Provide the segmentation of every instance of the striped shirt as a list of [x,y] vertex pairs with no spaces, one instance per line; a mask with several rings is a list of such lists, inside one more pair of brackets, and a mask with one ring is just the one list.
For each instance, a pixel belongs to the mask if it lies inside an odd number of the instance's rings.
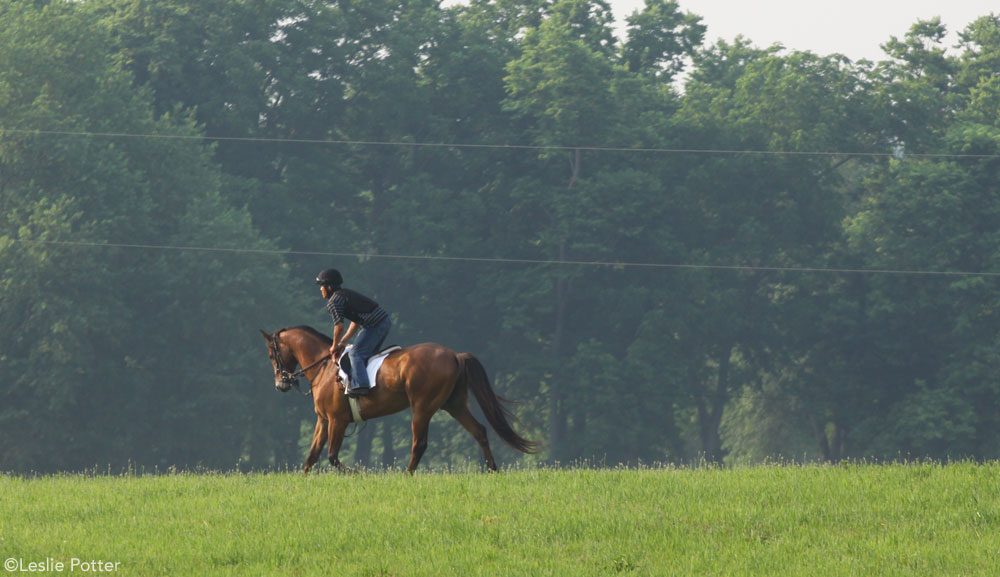
[[368,328],[376,325],[388,317],[388,313],[375,301],[355,291],[341,288],[334,292],[327,302],[326,307],[331,314],[335,325],[346,319],[356,323],[364,328]]

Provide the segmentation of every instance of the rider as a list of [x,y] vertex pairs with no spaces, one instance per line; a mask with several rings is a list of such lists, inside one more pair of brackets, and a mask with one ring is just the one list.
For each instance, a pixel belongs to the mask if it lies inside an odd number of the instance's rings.
[[[317,275],[316,284],[320,285],[322,297],[327,300],[326,307],[333,317],[334,325],[333,342],[330,351],[334,359],[338,358],[345,348],[347,341],[357,333],[357,337],[349,353],[352,373],[348,395],[367,395],[371,389],[366,367],[368,359],[378,351],[385,339],[392,324],[389,314],[375,301],[351,289],[342,288],[343,280],[341,273],[335,269],[325,269]],[[345,319],[351,322],[345,333],[343,323]]]

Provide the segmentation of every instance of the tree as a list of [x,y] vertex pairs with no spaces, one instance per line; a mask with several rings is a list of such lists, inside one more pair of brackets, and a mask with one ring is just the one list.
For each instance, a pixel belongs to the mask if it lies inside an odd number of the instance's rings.
[[[137,245],[228,247],[238,250],[271,247],[252,227],[247,210],[231,205],[219,195],[221,178],[189,117],[154,114],[149,92],[133,89],[133,78],[115,62],[111,39],[77,3],[6,2],[0,52],[11,65],[0,74],[5,132],[0,143],[2,221],[0,225],[0,249],[4,254],[2,332],[15,337],[5,341],[2,370],[11,386],[3,391],[5,408],[0,418],[4,441],[0,453],[5,468],[42,471],[100,466],[234,465],[245,456],[258,466],[273,462],[280,452],[267,435],[255,435],[256,417],[272,412],[252,402],[253,392],[245,390],[250,357],[262,354],[250,327],[276,321],[254,302],[280,302],[286,299],[282,279],[287,272],[279,257],[234,255],[235,267],[224,266],[220,253],[128,248]],[[90,133],[155,134],[174,138],[132,138],[125,144]],[[242,411],[221,411],[235,403]]]
[[[522,56],[508,64],[506,110],[523,123],[530,141],[540,146],[557,147],[601,141],[608,128],[599,121],[612,104],[609,87],[613,67],[604,54],[610,34],[606,5],[591,6],[588,1],[566,0],[553,6],[549,18],[526,34]],[[543,257],[564,261],[569,258],[570,231],[575,222],[576,190],[581,174],[583,156],[578,149],[569,153],[569,171],[553,161],[556,157],[565,162],[565,151],[542,152],[543,170],[519,181],[513,193],[517,211],[525,215],[518,236],[544,248]],[[553,368],[568,364],[567,330],[569,293],[572,289],[572,272],[565,268],[553,274],[551,288],[551,329],[543,332]],[[556,368],[545,378],[551,451],[559,451],[565,434],[566,418],[563,406],[567,379],[562,370]]]
[[[722,43],[699,54],[687,89],[680,125],[691,141],[706,149],[761,151],[744,155],[704,155],[690,164],[677,204],[687,225],[678,227],[690,262],[723,267],[821,267],[839,236],[840,203],[837,166],[831,158],[810,153],[827,150],[865,150],[875,136],[865,131],[869,93],[858,70],[843,58],[794,52],[784,56],[773,50],[759,50],[739,41],[733,45]],[[674,329],[687,353],[686,381],[696,412],[702,453],[710,460],[721,460],[725,453],[720,429],[728,403],[745,385],[758,389],[801,353],[799,336],[783,322],[789,310],[816,313],[795,304],[808,296],[808,285],[786,273],[721,270],[701,273],[699,283],[688,290],[690,310],[675,317],[692,325]]]
[[[835,308],[816,326],[826,336],[816,342],[826,355],[811,353],[807,370],[825,380],[825,428],[834,435],[820,435],[825,455],[834,459],[850,456],[894,456],[900,453],[941,457],[992,454],[994,411],[980,409],[994,403],[994,380],[977,370],[991,355],[996,339],[986,320],[993,298],[989,279],[972,276],[945,277],[934,273],[991,271],[996,250],[993,232],[996,228],[991,163],[957,159],[915,159],[899,154],[894,160],[873,165],[861,181],[861,193],[845,221],[844,257],[852,268],[927,272],[931,274],[855,275],[830,290]],[[903,42],[895,39],[886,46],[896,60],[877,67],[873,77],[881,94],[891,94],[888,141],[897,143],[897,151],[966,154],[970,151],[996,151],[995,128],[981,122],[995,117],[996,106],[975,97],[973,85],[986,77],[974,72],[978,56],[989,54],[989,47],[968,45],[962,59],[953,59],[939,46],[944,30],[937,21],[917,23]],[[990,19],[982,19],[965,31],[964,39],[989,38]]]
[[939,18],[914,23],[902,41],[894,37],[882,47],[892,59],[880,64],[876,70],[883,106],[891,121],[891,128],[897,139],[897,145],[910,154],[934,150],[938,139],[952,119],[955,104],[951,102],[950,87],[955,70],[954,59],[948,55],[942,44],[946,31]]
[[636,74],[649,74],[667,84],[685,67],[685,58],[690,57],[702,43],[706,28],[699,17],[689,12],[681,15],[677,2],[670,0],[646,0],[644,10],[636,11],[626,19],[628,26],[626,32],[627,38],[622,47],[621,59],[629,71]]

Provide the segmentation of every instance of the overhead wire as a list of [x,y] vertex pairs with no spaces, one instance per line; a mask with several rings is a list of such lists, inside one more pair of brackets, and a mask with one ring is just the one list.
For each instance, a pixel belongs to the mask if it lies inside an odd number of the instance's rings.
[[639,261],[619,261],[482,257],[467,257],[436,255],[421,255],[290,250],[216,247],[179,245],[144,244],[77,241],[22,239],[11,238],[15,243],[71,247],[135,249],[174,251],[185,251],[286,256],[314,256],[367,259],[408,260],[542,265],[662,269],[713,270],[731,271],[805,273],[893,275],[953,277],[1000,277],[1000,272],[982,271],[935,271],[911,269],[870,269],[823,267],[793,267],[771,266],[643,262]]
[[547,151],[578,151],[675,154],[793,156],[858,157],[880,158],[969,159],[1000,159],[1000,153],[983,154],[967,153],[920,153],[857,151],[803,151],[747,149],[709,149],[653,147],[632,147],[585,145],[546,145],[495,143],[459,143],[380,140],[326,139],[218,136],[206,135],[147,133],[71,131],[7,128],[0,127],[0,133],[49,136],[67,136],[97,138],[121,138],[260,143],[359,146],[512,150]]
[[[10,239],[19,243],[64,246],[259,254],[287,256],[315,256],[369,259],[419,260],[518,264],[620,267],[656,269],[691,269],[737,271],[937,276],[968,277],[1000,277],[1000,272],[980,271],[940,271],[900,269],[871,269],[820,267],[796,267],[620,261],[512,258],[490,257],[467,257],[436,255],[420,255],[237,248],[131,243],[117,243],[23,239]],[[479,149],[594,151],[604,152],[737,155],[742,154],[778,156],[875,157],[901,157],[937,159],[956,158],[991,159],[1000,158],[1000,154],[915,153],[821,151],[779,151],[744,149],[704,149],[637,147],[538,145],[514,144],[414,142],[392,141],[211,136],[205,135],[47,130],[7,128],[0,127],[0,133],[53,136],[67,136],[97,138],[125,138],[291,144]]]

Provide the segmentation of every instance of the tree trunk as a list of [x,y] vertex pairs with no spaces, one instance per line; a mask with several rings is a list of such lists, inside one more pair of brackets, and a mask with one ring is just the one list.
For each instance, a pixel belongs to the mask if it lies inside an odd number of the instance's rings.
[[825,462],[832,463],[837,463],[844,458],[844,454],[846,442],[846,426],[838,419],[834,419],[833,423],[826,423],[815,418],[811,420],[811,425],[821,453],[822,458]]
[[[563,346],[566,311],[566,294],[568,290],[568,279],[558,274],[554,284],[555,300],[555,323],[552,342],[552,353],[555,366],[549,386],[549,445],[552,457],[561,457],[562,442],[564,437],[566,422],[562,404],[562,388],[564,376],[563,363]],[[565,260],[565,240],[559,246],[559,260]]]
[[825,462],[832,462],[830,443],[826,431],[825,422],[813,417],[810,422],[814,437],[816,439],[822,458]]
[[[557,274],[554,282],[555,304],[555,323],[552,342],[552,350],[555,367],[549,387],[549,445],[552,457],[558,458],[562,456],[562,442],[565,435],[566,417],[562,401],[564,373],[562,367],[564,363],[563,355],[565,327],[570,279],[561,274]],[[580,149],[575,149],[570,159],[571,174],[567,189],[567,195],[573,190],[580,173],[581,153]],[[563,263],[567,258],[567,239],[565,235],[560,241],[558,249],[558,260]]]
[[362,424],[359,426],[355,456],[355,466],[370,466],[372,445],[375,431],[373,427]]
[[698,413],[701,447],[705,459],[713,463],[721,463],[725,455],[722,445],[720,427],[725,407],[728,401],[729,378],[733,348],[731,345],[723,348],[718,363],[716,386],[710,397],[706,394],[698,398]]
[[381,424],[382,432],[381,437],[383,450],[382,448],[381,464],[384,468],[388,469],[394,466],[395,462],[395,453],[394,442],[392,432],[392,428],[387,420],[383,420]]

